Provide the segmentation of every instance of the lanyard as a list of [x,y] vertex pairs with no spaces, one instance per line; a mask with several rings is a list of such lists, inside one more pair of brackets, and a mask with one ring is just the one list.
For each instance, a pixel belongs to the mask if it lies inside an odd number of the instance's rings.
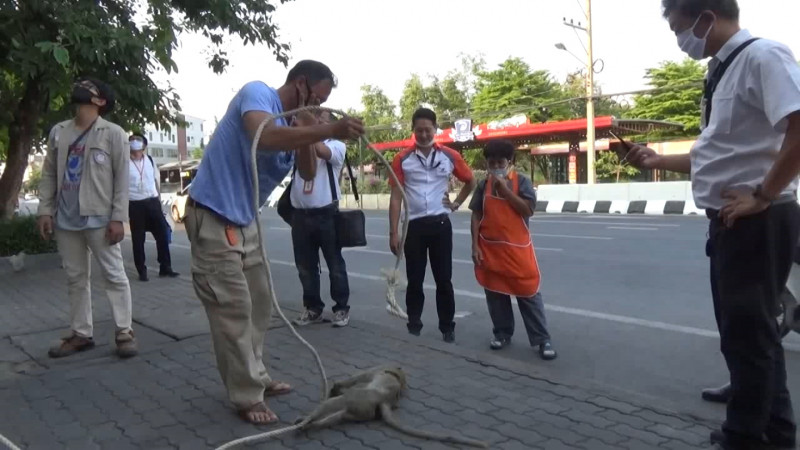
[[142,158],[141,163],[142,161],[141,168],[140,167],[135,160],[132,160],[133,163],[140,175],[140,189],[144,190],[143,189],[144,185],[143,179],[144,167],[144,158]]
[[431,163],[429,166],[425,161],[415,150],[415,155],[419,161],[422,166],[427,170],[435,169],[441,165],[441,160],[437,161],[436,156],[438,150],[434,149],[431,154]]

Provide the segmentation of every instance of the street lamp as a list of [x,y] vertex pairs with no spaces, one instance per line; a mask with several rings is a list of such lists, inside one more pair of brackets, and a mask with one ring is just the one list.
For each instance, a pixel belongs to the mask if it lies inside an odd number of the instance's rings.
[[[586,134],[587,146],[587,184],[595,184],[595,132],[594,95],[594,65],[592,41],[592,25],[591,0],[586,0],[586,6],[585,10],[587,21],[586,27],[583,27],[579,21],[576,25],[571,19],[568,23],[564,17],[564,25],[574,29],[584,31],[587,35],[588,40],[586,50],[587,55],[586,66],[586,90],[587,102],[586,106],[587,116],[587,130]],[[566,51],[578,59],[580,59],[569,51],[563,43],[559,43],[555,46],[560,50]]]

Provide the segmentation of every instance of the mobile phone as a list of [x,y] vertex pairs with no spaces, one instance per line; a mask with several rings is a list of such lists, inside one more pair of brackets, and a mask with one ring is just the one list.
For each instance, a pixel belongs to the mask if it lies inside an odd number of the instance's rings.
[[619,157],[621,161],[624,161],[629,153],[633,146],[630,142],[626,141],[612,131],[609,130],[609,134],[620,142],[624,150],[622,151],[617,151]]

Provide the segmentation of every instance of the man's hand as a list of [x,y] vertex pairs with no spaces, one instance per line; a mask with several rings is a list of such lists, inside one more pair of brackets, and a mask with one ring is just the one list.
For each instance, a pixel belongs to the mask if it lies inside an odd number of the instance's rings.
[[391,252],[396,256],[400,254],[400,239],[397,233],[390,233],[390,237],[389,241],[390,247]]
[[640,169],[654,169],[658,168],[661,158],[655,150],[641,145],[634,144],[626,156],[624,160],[628,162],[633,166]]
[[760,213],[769,207],[770,202],[755,196],[751,192],[733,191],[727,191],[723,193],[723,197],[726,201],[725,206],[719,211],[719,217],[728,228],[732,227],[738,218],[745,217]]
[[449,193],[445,193],[444,197],[443,198],[442,204],[452,212],[453,212],[459,209],[461,205],[457,202],[452,202],[449,197]]
[[487,182],[492,184],[493,187],[497,194],[503,198],[508,199],[510,194],[512,193],[511,189],[508,186],[508,184],[505,179],[501,179],[497,177],[493,174],[489,174]]
[[473,262],[476,266],[480,266],[483,262],[484,258],[483,254],[479,246],[473,244],[472,249],[472,258]]
[[53,232],[53,217],[49,215],[38,216],[37,223],[37,228],[42,239],[46,241],[50,240],[52,236]]
[[333,137],[342,140],[357,139],[366,133],[363,123],[360,119],[351,117],[346,117],[333,123]]
[[112,221],[108,223],[106,234],[106,238],[110,245],[114,245],[122,241],[124,237],[124,230],[122,222],[118,221]]

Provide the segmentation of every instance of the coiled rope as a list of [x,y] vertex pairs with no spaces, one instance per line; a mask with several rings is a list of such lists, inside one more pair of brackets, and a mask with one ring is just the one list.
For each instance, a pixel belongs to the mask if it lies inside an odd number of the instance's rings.
[[[316,349],[300,335],[281,310],[275,291],[270,267],[260,221],[256,218],[262,260],[268,277],[270,292],[275,310],[293,334],[313,355],[320,372],[322,383],[322,393],[320,402],[327,400],[329,395],[329,388],[328,381],[322,361]],[[260,124],[255,134],[251,149],[251,174],[253,181],[253,203],[254,211],[258,211],[259,193],[257,165],[257,159],[258,145],[263,131],[266,126],[278,119],[292,116],[305,112],[327,112],[333,115],[343,118],[348,116],[343,112],[338,110],[317,106],[307,106],[269,117]],[[399,277],[399,268],[408,227],[408,204],[404,189],[400,188],[404,213],[400,247],[396,259],[394,272],[387,274],[388,289],[387,294],[387,309],[391,314],[402,318],[407,316],[394,298],[393,291]],[[215,450],[225,450],[241,445],[263,440],[297,430],[307,425],[310,419],[308,417],[297,424],[235,440],[220,446]],[[401,185],[391,166],[381,153],[375,149],[365,136],[360,137],[366,147],[373,151],[383,165],[387,167],[390,176],[397,187]],[[392,295],[388,294],[391,290]]]

